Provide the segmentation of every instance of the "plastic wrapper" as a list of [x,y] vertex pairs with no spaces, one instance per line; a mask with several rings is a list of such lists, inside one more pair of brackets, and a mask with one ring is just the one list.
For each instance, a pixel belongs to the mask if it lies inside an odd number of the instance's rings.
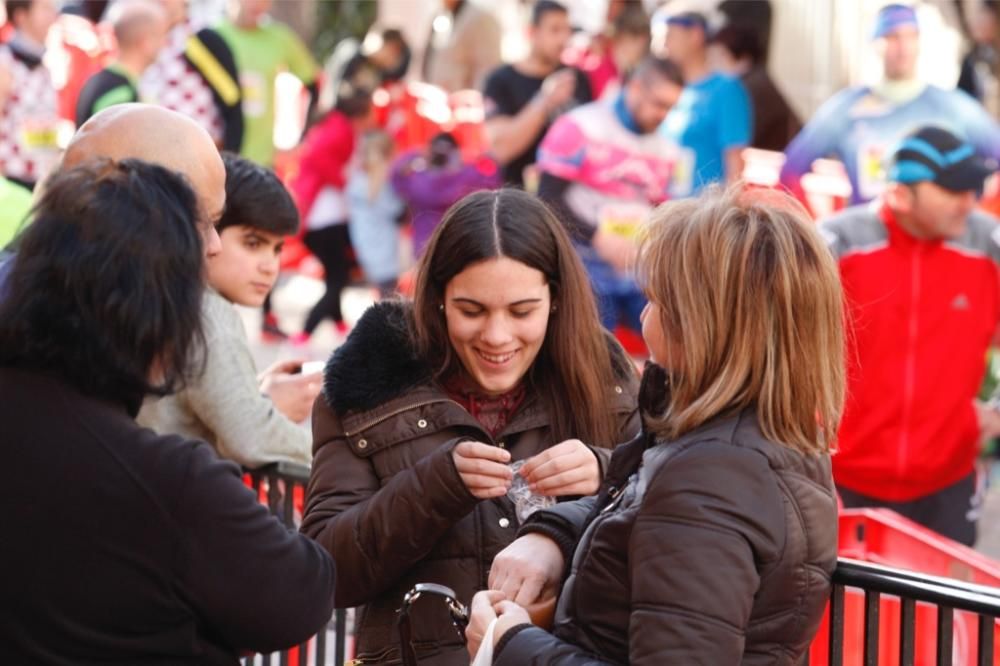
[[527,481],[519,473],[525,461],[521,460],[513,463],[509,466],[514,474],[512,484],[507,495],[514,504],[518,521],[523,524],[526,519],[535,511],[553,506],[556,502],[554,497],[537,494],[532,492]]

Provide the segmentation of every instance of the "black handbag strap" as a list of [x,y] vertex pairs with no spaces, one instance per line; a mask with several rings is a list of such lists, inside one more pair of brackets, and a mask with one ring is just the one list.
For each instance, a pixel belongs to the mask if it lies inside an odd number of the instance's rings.
[[447,605],[450,617],[461,639],[465,643],[465,630],[469,621],[469,613],[467,608],[457,600],[454,590],[446,586],[432,583],[425,583],[417,585],[404,596],[402,604],[399,610],[397,620],[400,639],[400,650],[403,666],[418,666],[416,654],[412,644],[412,627],[409,613],[412,605],[422,594],[429,594],[442,597]]

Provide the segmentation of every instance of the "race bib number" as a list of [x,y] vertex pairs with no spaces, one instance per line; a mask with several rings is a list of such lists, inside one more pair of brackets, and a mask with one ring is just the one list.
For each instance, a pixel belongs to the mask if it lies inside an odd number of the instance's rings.
[[642,232],[651,210],[649,206],[627,203],[612,203],[603,205],[598,214],[598,226],[603,230],[630,239],[636,239]]
[[240,74],[240,83],[243,95],[242,106],[245,116],[253,118],[257,118],[263,116],[267,109],[268,100],[266,99],[267,87],[264,78],[258,72],[246,71]]
[[857,175],[859,193],[860,197],[866,200],[873,199],[883,192],[886,182],[886,174],[883,162],[886,152],[886,144],[881,142],[870,142],[862,146],[858,152]]
[[59,127],[56,120],[43,121],[35,119],[26,119],[22,124],[20,134],[21,145],[30,150],[57,150],[59,146]]
[[693,190],[693,176],[695,167],[696,155],[693,149],[678,146],[677,151],[677,160],[674,166],[668,190],[671,198],[681,198],[689,196]]

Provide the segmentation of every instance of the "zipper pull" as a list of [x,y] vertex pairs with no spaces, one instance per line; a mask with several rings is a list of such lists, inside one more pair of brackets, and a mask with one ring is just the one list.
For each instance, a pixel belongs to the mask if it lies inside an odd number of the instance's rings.
[[612,487],[609,491],[608,495],[609,499],[608,503],[600,510],[601,515],[614,507],[616,499],[617,499],[621,492],[621,489],[617,487]]

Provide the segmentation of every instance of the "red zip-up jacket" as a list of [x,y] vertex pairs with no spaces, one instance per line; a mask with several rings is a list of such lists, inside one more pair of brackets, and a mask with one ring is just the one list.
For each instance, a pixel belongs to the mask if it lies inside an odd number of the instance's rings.
[[1000,318],[1000,229],[996,219],[978,211],[970,214],[964,234],[955,240],[928,241],[915,238],[898,226],[887,206],[875,203],[848,209],[820,224],[820,230],[838,259],[848,315],[848,396],[833,464],[835,483],[856,492],[885,501],[908,501],[939,491],[971,473],[978,453],[979,429],[973,403],[984,375],[986,353]]

